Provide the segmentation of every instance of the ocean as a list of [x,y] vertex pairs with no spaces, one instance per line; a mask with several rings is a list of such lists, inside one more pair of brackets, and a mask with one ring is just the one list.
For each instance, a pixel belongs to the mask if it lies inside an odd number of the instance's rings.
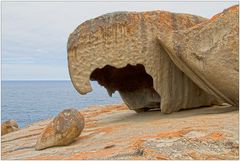
[[1,122],[5,121],[9,119],[13,119],[17,121],[17,122],[20,127],[24,127],[35,122],[53,117],[63,110],[67,108],[76,108],[78,109],[94,105],[99,105],[112,104],[123,103],[117,91],[112,97],[108,96],[106,89],[101,86],[96,82],[91,82],[93,90],[92,92],[85,95],[80,95],[75,89],[70,81],[2,81],[1,106]]

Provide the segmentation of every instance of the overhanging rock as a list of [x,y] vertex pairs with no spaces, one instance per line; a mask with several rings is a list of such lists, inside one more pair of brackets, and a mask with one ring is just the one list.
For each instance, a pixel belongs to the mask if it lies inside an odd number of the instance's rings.
[[208,19],[197,16],[186,14],[179,14],[162,11],[154,11],[152,12],[120,12],[108,14],[87,21],[78,26],[76,30],[70,35],[68,42],[68,61],[69,71],[73,85],[79,93],[84,94],[92,91],[90,80],[96,80],[107,89],[110,96],[114,91],[118,90],[122,98],[129,108],[137,111],[146,110],[149,108],[161,108],[162,112],[169,113],[183,109],[193,108],[203,106],[207,106],[219,102],[213,94],[203,90],[183,72],[177,67],[158,40],[176,30],[185,30]]

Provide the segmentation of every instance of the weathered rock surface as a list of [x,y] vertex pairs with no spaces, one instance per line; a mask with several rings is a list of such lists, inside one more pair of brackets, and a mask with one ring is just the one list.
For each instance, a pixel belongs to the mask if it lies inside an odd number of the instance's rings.
[[150,111],[138,114],[127,109],[126,105],[109,105],[107,106],[98,106],[82,109],[81,112],[85,118],[86,125],[80,136],[77,137],[75,142],[67,146],[57,147],[53,147],[46,150],[39,151],[35,151],[34,147],[37,139],[40,135],[41,131],[48,125],[51,120],[42,121],[7,135],[2,136],[1,145],[1,155],[2,159],[35,159],[39,160],[56,159],[60,160],[67,159],[72,159],[76,160],[85,159],[129,159],[127,160],[138,159],[142,160],[149,159],[170,159],[174,160],[181,159],[214,159],[218,160],[225,159],[239,159],[239,133],[238,110],[234,107],[228,105],[208,107],[189,110],[185,110],[169,115],[163,114],[159,111]]
[[65,110],[59,113],[47,126],[43,131],[39,137],[35,146],[36,151],[37,150],[41,150],[50,147],[55,146],[59,146],[68,145],[74,141],[81,133],[84,127],[84,118],[80,112],[79,112],[75,109],[65,109]]
[[209,20],[204,22],[189,29],[180,31],[175,31],[170,34],[159,37],[161,44],[165,49],[172,60],[177,66],[180,69],[200,87],[208,93],[213,95],[221,100],[230,104],[238,106],[239,98],[239,34],[239,6],[233,6],[216,15]]
[[17,122],[14,120],[10,120],[6,121],[1,124],[1,135],[4,135],[15,131],[19,130],[19,128]]
[[207,93],[200,88],[175,65],[163,48],[159,45],[158,36],[161,37],[174,31],[186,29],[207,20],[206,18],[187,14],[179,14],[162,11],[155,11],[151,12],[120,12],[107,14],[85,22],[80,25],[70,36],[68,42],[68,63],[70,75],[74,86],[80,94],[85,94],[91,91],[90,80],[96,80],[107,89],[110,95],[117,90],[118,90],[125,103],[132,109],[161,108],[162,113],[169,113],[183,109],[205,106],[217,103],[215,97]]

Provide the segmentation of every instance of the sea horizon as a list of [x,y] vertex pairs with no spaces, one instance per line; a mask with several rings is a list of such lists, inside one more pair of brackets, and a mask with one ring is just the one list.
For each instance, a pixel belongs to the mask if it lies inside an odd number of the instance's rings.
[[3,122],[10,119],[16,120],[20,127],[24,127],[33,123],[56,116],[60,112],[68,108],[74,108],[79,109],[91,106],[100,105],[114,104],[123,103],[117,91],[112,97],[109,97],[106,90],[95,81],[91,81],[91,85],[93,89],[93,91],[85,95],[82,95],[77,92],[70,80],[2,80],[1,85],[2,92],[1,103],[1,121]]

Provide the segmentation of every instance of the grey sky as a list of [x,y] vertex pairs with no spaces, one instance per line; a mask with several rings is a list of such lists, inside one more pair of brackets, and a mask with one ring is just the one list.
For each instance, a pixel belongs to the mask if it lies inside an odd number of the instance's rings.
[[7,80],[47,80],[70,79],[68,74],[67,63],[67,56],[66,47],[68,36],[79,24],[87,20],[101,15],[107,13],[117,11],[138,11],[161,10],[165,10],[173,12],[194,14],[209,18],[229,7],[238,3],[237,1],[233,2],[218,2],[213,2],[2,2],[2,79]]

